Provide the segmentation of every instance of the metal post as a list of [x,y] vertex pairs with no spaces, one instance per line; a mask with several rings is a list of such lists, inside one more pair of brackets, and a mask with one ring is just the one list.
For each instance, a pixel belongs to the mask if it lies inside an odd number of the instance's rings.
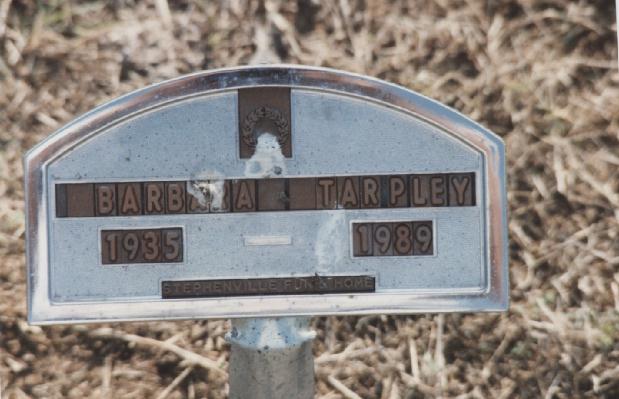
[[292,398],[311,399],[314,395],[314,377],[312,341],[316,333],[309,329],[310,318],[305,317],[282,317],[278,318],[262,318],[232,319],[232,330],[225,337],[231,344],[231,356],[229,368],[229,380],[230,390],[229,399],[288,399]]

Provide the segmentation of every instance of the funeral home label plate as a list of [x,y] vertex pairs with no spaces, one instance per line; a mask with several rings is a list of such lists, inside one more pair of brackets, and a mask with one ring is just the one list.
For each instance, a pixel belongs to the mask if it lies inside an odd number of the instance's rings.
[[447,311],[503,310],[507,305],[507,252],[503,144],[499,138],[456,112],[408,90],[371,78],[325,69],[284,66],[264,66],[197,73],[137,91],[94,110],[61,129],[27,154],[26,167],[30,320],[36,323],[287,315],[395,313]]

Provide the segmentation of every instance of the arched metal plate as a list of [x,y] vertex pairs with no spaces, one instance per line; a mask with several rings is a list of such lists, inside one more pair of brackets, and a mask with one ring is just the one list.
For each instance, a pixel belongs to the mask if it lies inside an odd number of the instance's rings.
[[508,303],[507,235],[504,145],[500,138],[455,111],[404,88],[375,79],[329,69],[283,65],[238,68],[201,72],[147,87],[100,106],[54,133],[26,154],[27,252],[30,322],[40,324],[105,321],[343,314],[411,313],[506,310]]

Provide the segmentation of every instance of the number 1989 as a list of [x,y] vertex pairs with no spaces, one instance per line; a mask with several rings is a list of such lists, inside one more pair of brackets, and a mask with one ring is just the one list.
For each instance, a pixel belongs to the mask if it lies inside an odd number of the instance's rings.
[[357,257],[374,256],[425,256],[434,254],[433,229],[433,225],[431,221],[402,221],[400,222],[387,222],[353,223],[352,228],[353,240],[353,256]]

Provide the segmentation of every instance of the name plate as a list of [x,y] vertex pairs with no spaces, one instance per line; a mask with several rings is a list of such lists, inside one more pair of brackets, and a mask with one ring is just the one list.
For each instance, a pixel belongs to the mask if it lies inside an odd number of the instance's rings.
[[[136,182],[59,184],[55,187],[56,197],[56,217],[150,216],[176,214],[194,214],[216,212],[248,212],[306,210],[407,208],[412,207],[475,206],[475,173],[455,173],[426,175],[422,174],[378,176],[350,176],[328,177],[248,179],[219,179],[204,181]],[[221,194],[218,198],[217,189]]]
[[107,321],[295,315],[395,313],[399,314],[454,311],[497,311],[506,309],[508,301],[505,166],[503,142],[498,137],[453,110],[406,89],[371,78],[320,68],[280,66],[260,66],[201,72],[145,88],[104,105],[70,123],[31,150],[25,157],[26,177],[29,319],[34,324]]

